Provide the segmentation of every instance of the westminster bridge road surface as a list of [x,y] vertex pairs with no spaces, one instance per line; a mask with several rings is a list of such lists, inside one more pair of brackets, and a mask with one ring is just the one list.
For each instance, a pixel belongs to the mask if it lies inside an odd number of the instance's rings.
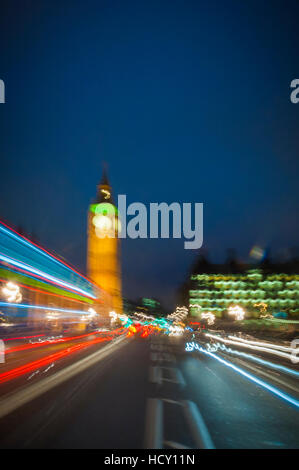
[[[125,449],[148,448],[164,449],[179,448],[299,448],[298,405],[298,366],[292,365],[295,374],[285,374],[282,369],[270,367],[261,362],[247,361],[243,358],[229,357],[222,352],[216,355],[203,354],[198,348],[186,352],[186,342],[193,341],[193,345],[205,343],[201,337],[171,337],[159,335],[150,336],[146,338],[104,332],[100,335],[94,335],[88,348],[78,346],[91,339],[64,338],[66,343],[53,341],[41,347],[27,347],[29,343],[19,342],[13,345],[11,356],[6,364],[0,364],[0,448],[70,448]],[[290,366],[290,362],[282,361],[283,365]]]

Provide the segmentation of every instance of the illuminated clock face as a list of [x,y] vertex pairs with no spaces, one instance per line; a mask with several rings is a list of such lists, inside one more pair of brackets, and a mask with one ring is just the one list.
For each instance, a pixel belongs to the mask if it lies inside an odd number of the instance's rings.
[[108,231],[112,228],[113,222],[109,217],[105,215],[98,214],[93,217],[93,223],[96,228],[103,231]]
[[90,209],[94,216],[92,217],[92,221],[97,237],[102,238],[108,237],[112,238],[116,236],[119,225],[119,222],[116,216],[117,214],[117,208],[109,203],[100,203],[91,205]]

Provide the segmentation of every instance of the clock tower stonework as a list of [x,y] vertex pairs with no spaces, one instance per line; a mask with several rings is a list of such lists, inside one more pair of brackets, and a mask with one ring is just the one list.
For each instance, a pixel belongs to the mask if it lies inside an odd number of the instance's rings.
[[90,205],[88,213],[88,231],[87,236],[88,240],[87,253],[87,272],[90,279],[107,293],[109,298],[108,303],[109,309],[121,314],[123,309],[122,302],[121,287],[120,248],[120,240],[118,236],[118,224],[119,224],[117,207],[113,203],[111,188],[105,170],[97,190],[96,202]]

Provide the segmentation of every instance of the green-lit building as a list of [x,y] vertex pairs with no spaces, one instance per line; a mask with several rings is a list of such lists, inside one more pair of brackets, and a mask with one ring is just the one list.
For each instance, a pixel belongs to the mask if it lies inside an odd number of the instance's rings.
[[283,311],[289,318],[299,318],[299,275],[291,273],[270,273],[260,269],[250,269],[235,273],[222,273],[210,266],[209,273],[192,274],[189,292],[189,305],[191,316],[200,316],[200,313],[207,312],[211,312],[217,317],[221,317],[225,316],[228,308],[233,305],[238,305],[244,309],[247,317],[258,317],[269,314],[272,315]]

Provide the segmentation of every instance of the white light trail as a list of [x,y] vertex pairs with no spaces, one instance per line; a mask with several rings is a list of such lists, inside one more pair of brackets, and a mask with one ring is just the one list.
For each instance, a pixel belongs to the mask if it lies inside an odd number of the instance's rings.
[[264,360],[256,356],[251,355],[237,350],[232,350],[231,348],[227,348],[225,345],[218,343],[214,344],[208,343],[207,346],[207,350],[210,352],[217,352],[218,348],[221,351],[227,352],[227,353],[243,357],[250,360],[261,364],[267,367],[273,368],[274,369],[279,370],[289,375],[296,376],[294,377],[299,377],[299,372],[296,371],[279,364],[273,363],[269,361]]
[[[215,354],[206,350],[200,346],[196,348],[199,352],[201,352],[215,359],[219,362],[228,367],[232,369],[236,372],[245,377],[249,380],[266,389],[270,392],[279,397],[298,408],[299,406],[299,401],[295,398],[289,395],[259,378],[247,372],[234,364],[227,361]],[[188,349],[188,342],[186,348],[187,351],[191,351],[194,349]]]
[[271,347],[272,349],[276,349],[284,351],[292,351],[293,349],[289,347],[282,346],[282,345],[264,342],[261,342],[253,340],[248,340],[230,335],[231,336],[227,336],[231,339],[243,342],[247,344],[251,344],[259,346]]
[[64,287],[80,293],[90,298],[97,299],[94,295],[76,286],[63,281],[55,277],[36,269],[31,266],[13,259],[4,255],[0,253],[0,260],[4,261],[7,263],[20,268],[26,271],[36,275],[42,278],[52,282],[55,284],[60,285]]
[[[49,307],[47,306],[43,306],[26,304],[10,303],[4,302],[0,302],[0,306],[5,307],[6,307],[27,308],[39,310],[45,310],[49,312]],[[64,309],[51,307],[52,311],[73,314],[81,314],[88,315],[88,312],[81,310]]]
[[236,346],[248,348],[253,350],[266,352],[270,354],[276,355],[280,357],[287,358],[285,359],[291,360],[291,354],[288,354],[284,352],[274,349],[263,347],[258,346],[245,343],[238,341],[234,341],[227,339],[223,338],[219,336],[207,333],[206,332],[206,336],[216,339],[221,342],[228,344],[232,344]]

